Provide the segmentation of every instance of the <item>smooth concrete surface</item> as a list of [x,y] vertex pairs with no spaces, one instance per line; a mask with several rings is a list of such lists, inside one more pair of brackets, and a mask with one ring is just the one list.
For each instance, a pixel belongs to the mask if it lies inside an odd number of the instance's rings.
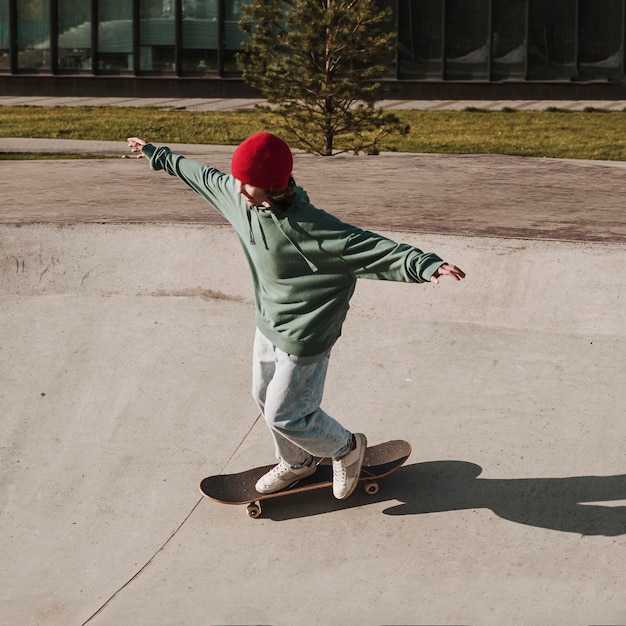
[[[204,475],[242,470],[272,460],[272,444],[249,395],[251,346],[254,328],[250,281],[236,240],[227,226],[206,220],[184,223],[198,201],[162,173],[147,172],[146,161],[0,162],[0,332],[2,517],[0,539],[0,624],[50,625],[361,624],[626,625],[624,575],[626,522],[625,389],[626,332],[623,298],[626,291],[623,199],[619,168],[537,160],[486,158],[445,161],[462,198],[463,182],[489,168],[508,168],[499,180],[501,210],[492,204],[490,217],[467,208],[461,235],[420,230],[422,214],[445,214],[452,205],[442,162],[425,160],[404,170],[407,182],[420,175],[421,187],[404,195],[425,198],[409,215],[404,204],[389,203],[387,235],[436,252],[467,270],[465,282],[442,281],[439,286],[360,281],[341,339],[334,350],[323,406],[354,430],[365,432],[372,443],[392,438],[408,438],[414,450],[405,467],[384,482],[376,497],[358,493],[346,502],[336,502],[328,491],[265,502],[261,519],[248,520],[243,509],[201,499],[196,485]],[[359,199],[358,223],[380,225],[379,181],[369,175],[352,184],[362,161],[332,160],[335,173]],[[314,201],[334,212],[346,200],[327,191],[330,160],[299,159]],[[599,196],[604,184],[605,220],[588,215],[596,241],[584,240],[585,203]],[[517,204],[530,210],[535,201],[555,226],[547,237],[539,215],[524,224],[524,214],[506,209]],[[128,219],[92,219],[87,208],[120,207],[124,197]],[[531,197],[524,167],[546,168]],[[406,161],[378,161],[392,177],[406,165]],[[521,223],[526,237],[502,237],[512,221]],[[180,201],[167,217],[154,211],[160,201]],[[577,237],[560,237],[574,220]],[[477,180],[469,196],[477,203],[481,183]],[[572,216],[565,198],[581,203]]]

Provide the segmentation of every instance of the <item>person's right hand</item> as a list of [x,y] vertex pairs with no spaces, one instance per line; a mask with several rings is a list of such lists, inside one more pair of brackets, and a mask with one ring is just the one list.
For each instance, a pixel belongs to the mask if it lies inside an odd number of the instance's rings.
[[136,153],[140,153],[143,146],[145,146],[147,142],[137,137],[131,137],[127,139],[128,147],[130,148],[131,152]]

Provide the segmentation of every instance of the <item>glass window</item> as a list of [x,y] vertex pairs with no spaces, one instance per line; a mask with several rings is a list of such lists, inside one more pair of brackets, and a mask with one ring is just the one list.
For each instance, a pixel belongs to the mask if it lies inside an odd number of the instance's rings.
[[622,73],[623,53],[621,45],[623,17],[622,0],[580,0],[579,37],[579,77],[585,80],[598,79],[619,79]]
[[529,55],[528,78],[536,80],[570,80],[576,76],[576,0],[552,0],[548,3],[543,0],[530,0],[529,27]]
[[58,4],[58,70],[90,70],[92,65],[91,24],[91,4],[77,0],[57,0]]
[[218,0],[185,0],[183,4],[183,34],[182,71],[186,73],[204,73],[208,71],[217,71],[218,29]]
[[5,71],[10,69],[10,62],[9,27],[8,0],[0,0],[0,71]]
[[130,72],[133,68],[133,38],[132,15],[132,3],[127,0],[98,0],[98,59],[99,71],[105,73],[113,73]]
[[[397,17],[396,13],[397,9],[397,0],[375,0],[376,9],[389,11],[389,16],[385,23],[380,26],[382,32],[386,34],[397,32]],[[385,71],[384,75],[391,78],[397,78],[397,69],[396,65],[397,61],[397,55],[395,51],[391,51],[391,53],[380,59],[385,65]]]
[[140,71],[171,73],[175,71],[175,33],[174,0],[140,0]]
[[489,37],[489,0],[475,0],[471,3],[464,0],[446,0],[446,53],[445,78],[457,80],[478,79],[486,79],[488,75]]
[[24,71],[51,70],[50,55],[50,17],[48,0],[21,0],[17,5],[18,69]]
[[225,43],[224,70],[227,72],[238,72],[239,68],[236,62],[236,54],[241,48],[244,41],[247,41],[247,35],[244,34],[239,27],[239,22],[242,17],[242,5],[252,3],[245,0],[233,0],[226,2],[225,27]]
[[427,0],[417,3],[412,0],[401,0],[399,4],[398,28],[399,46],[399,73],[402,78],[441,78],[443,70],[442,59],[443,27],[443,0]]
[[493,0],[492,15],[492,78],[496,80],[514,77],[523,78],[525,74],[526,62],[526,37],[527,11],[527,0]]

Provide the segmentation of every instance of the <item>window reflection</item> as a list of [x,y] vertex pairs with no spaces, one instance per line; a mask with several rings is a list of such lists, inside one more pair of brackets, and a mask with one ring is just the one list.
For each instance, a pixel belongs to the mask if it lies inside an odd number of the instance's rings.
[[49,2],[45,0],[25,0],[17,3],[17,42],[18,50],[17,61],[18,69],[29,71],[51,70],[50,49],[50,21]]
[[499,80],[514,77],[524,77],[526,69],[526,46],[527,0],[493,0],[492,66],[492,79]]
[[400,48],[399,55],[400,77],[415,78],[441,78],[443,69],[442,59],[443,31],[443,0],[427,0],[417,3],[412,0],[401,0],[399,7],[398,31]]
[[90,70],[92,66],[91,21],[91,4],[74,0],[57,0],[58,12],[58,70]]
[[10,69],[10,55],[9,32],[8,0],[0,0],[0,71],[5,71]]
[[241,0],[232,0],[226,3],[225,28],[225,39],[224,70],[227,72],[235,72],[239,69],[236,62],[236,54],[241,48],[243,43],[247,40],[247,36],[240,29],[238,24],[242,16],[242,5],[248,3]]
[[175,21],[172,12],[171,3],[167,0],[140,0],[140,67],[141,71],[165,73],[173,73],[175,69]]
[[183,37],[182,68],[183,72],[200,74],[209,71],[216,71],[218,67],[218,0],[189,0],[183,4]]
[[570,80],[576,77],[576,0],[553,0],[549,2],[531,2],[529,28],[529,78],[534,79]]
[[132,3],[127,0],[99,0],[98,5],[98,70],[103,73],[120,73],[132,71],[133,67],[133,39],[132,16]]
[[624,21],[622,0],[580,0],[579,69],[580,77],[585,80],[608,78],[618,79],[622,74],[624,52],[622,46],[622,25]]
[[490,43],[489,38],[489,0],[477,0],[471,3],[461,0],[447,0],[446,5],[446,63],[445,72],[446,78],[459,80],[475,78],[488,78],[488,60]]

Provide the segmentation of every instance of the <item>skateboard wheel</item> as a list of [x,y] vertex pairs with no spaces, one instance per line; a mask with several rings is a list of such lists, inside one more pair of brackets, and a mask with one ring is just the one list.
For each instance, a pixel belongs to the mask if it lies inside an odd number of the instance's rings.
[[365,488],[364,486],[365,492],[369,495],[374,495],[378,493],[379,489],[379,485],[377,481],[366,481]]
[[247,516],[250,518],[254,519],[260,517],[261,513],[261,507],[259,503],[252,503],[247,506]]

